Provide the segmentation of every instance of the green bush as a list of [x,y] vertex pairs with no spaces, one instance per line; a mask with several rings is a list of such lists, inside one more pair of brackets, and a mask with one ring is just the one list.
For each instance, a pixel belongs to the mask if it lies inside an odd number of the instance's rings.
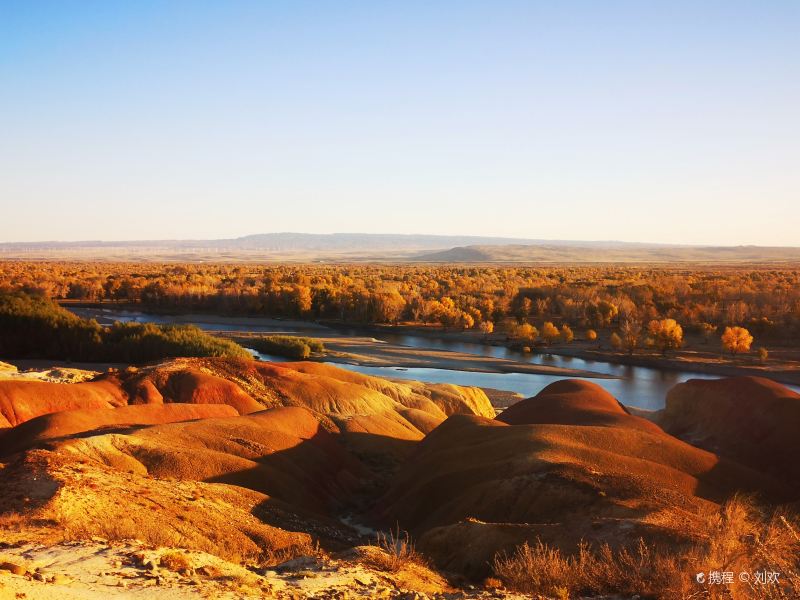
[[308,359],[312,353],[323,353],[325,349],[324,344],[320,341],[312,338],[282,335],[273,335],[239,340],[258,352],[300,360]]
[[0,356],[8,358],[38,358],[95,362],[143,362],[178,356],[213,356],[237,358],[250,358],[249,353],[234,342],[214,337],[191,325],[162,325],[135,323],[116,323],[110,327],[103,327],[93,320],[82,319],[44,297],[19,293],[0,293]]

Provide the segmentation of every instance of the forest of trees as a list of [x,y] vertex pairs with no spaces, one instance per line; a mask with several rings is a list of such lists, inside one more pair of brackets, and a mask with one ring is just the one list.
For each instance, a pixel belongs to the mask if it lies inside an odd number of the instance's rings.
[[147,362],[167,357],[186,356],[221,356],[235,358],[249,358],[250,354],[232,341],[213,337],[192,325],[162,325],[135,323],[116,323],[110,327],[103,327],[93,320],[83,319],[60,307],[45,297],[18,292],[0,292],[0,355],[4,358],[41,358],[93,362]]
[[0,263],[0,289],[38,293],[54,299],[134,304],[152,310],[256,315],[367,324],[417,323],[441,326],[451,330],[473,329],[484,333],[507,332],[512,336],[521,324],[535,326],[539,344],[570,338],[578,331],[582,340],[613,331],[620,339],[620,347],[630,349],[646,340],[666,351],[675,347],[676,326],[681,328],[680,336],[693,335],[720,343],[720,337],[729,326],[745,328],[762,343],[794,344],[800,333],[800,270],[789,268],[739,268],[599,266],[551,267],[352,265],[246,265],[204,264],[13,262]]

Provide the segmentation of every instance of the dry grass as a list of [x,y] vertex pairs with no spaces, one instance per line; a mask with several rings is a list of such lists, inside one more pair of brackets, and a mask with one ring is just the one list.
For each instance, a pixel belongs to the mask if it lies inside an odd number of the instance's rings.
[[387,572],[395,573],[411,565],[427,566],[425,559],[416,551],[415,546],[408,532],[401,532],[398,526],[395,530],[391,530],[386,534],[379,531],[376,542],[373,546],[379,548],[382,552],[376,555],[371,561],[374,567]]
[[161,566],[171,571],[178,573],[185,573],[192,569],[192,564],[188,557],[184,553],[177,551],[170,551],[161,555],[159,561]]
[[20,513],[15,511],[12,511],[0,514],[0,531],[7,530],[19,531],[21,527],[28,523],[26,517]]
[[[667,599],[706,598],[788,600],[800,597],[800,540],[797,533],[797,524],[781,513],[765,518],[747,499],[735,498],[708,517],[705,541],[683,550],[657,548],[640,541],[636,547],[613,550],[606,544],[596,550],[583,543],[574,555],[569,556],[540,542],[533,546],[524,543],[510,556],[503,554],[496,556],[493,566],[496,574],[509,588],[525,593],[569,597],[582,594],[620,593]],[[780,585],[756,584],[754,573],[763,571],[780,573]],[[733,572],[734,583],[723,585],[710,583],[710,572]],[[694,577],[699,572],[706,573],[706,584],[699,584]],[[751,581],[740,581],[739,573],[750,573]]]
[[234,535],[223,531],[210,531],[201,536],[189,526],[184,532],[178,527],[147,526],[141,518],[123,517],[102,521],[77,519],[71,516],[59,519],[60,533],[57,540],[70,541],[86,540],[98,536],[111,541],[126,541],[137,540],[151,547],[168,547],[202,551],[235,563],[271,566],[302,556],[320,556],[324,554],[317,543],[297,544],[282,549],[271,549],[263,545],[253,544],[251,540],[237,530]]

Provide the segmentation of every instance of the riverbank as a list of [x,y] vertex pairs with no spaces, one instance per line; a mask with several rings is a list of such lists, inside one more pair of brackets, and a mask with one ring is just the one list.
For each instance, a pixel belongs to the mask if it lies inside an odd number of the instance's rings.
[[[582,369],[575,369],[537,364],[464,352],[406,346],[382,341],[373,337],[355,337],[326,334],[318,337],[324,342],[326,350],[324,357],[325,362],[373,367],[389,367],[438,369],[482,373],[514,373],[570,377],[605,379],[615,379],[613,375]],[[216,331],[220,337],[235,338],[246,347],[246,337],[257,337],[259,332],[245,333],[238,331]]]
[[[326,358],[332,362],[370,366],[396,366],[408,368],[436,368],[483,372],[551,374],[573,377],[608,378],[608,374],[596,373],[589,369],[579,370],[530,364],[525,360],[482,358],[476,359],[473,353],[434,349],[408,348],[401,344],[390,344],[379,350],[368,346],[379,343],[375,338],[383,335],[396,336],[409,335],[448,343],[456,342],[508,349],[508,341],[502,333],[488,335],[475,331],[446,331],[441,326],[413,324],[383,325],[357,325],[334,321],[309,321],[252,316],[224,316],[205,313],[178,314],[172,311],[147,308],[147,314],[156,322],[192,323],[223,336],[227,329],[241,331],[242,326],[254,332],[285,333],[289,335],[308,335],[322,339],[332,351]],[[600,343],[576,339],[569,344],[555,343],[550,346],[535,346],[534,352],[610,364],[721,376],[759,376],[790,385],[800,385],[800,349],[780,347],[770,349],[770,358],[764,363],[758,362],[753,353],[746,357],[731,358],[710,350],[710,346],[692,338],[686,348],[666,356],[641,348],[632,355],[616,351]],[[109,324],[122,316],[142,314],[142,305],[72,302],[61,302],[65,307],[84,316],[97,319],[102,324]],[[369,343],[349,343],[361,336]]]
[[[237,338],[277,333],[318,338],[326,345],[327,353],[311,358],[374,376],[466,385],[510,391],[528,398],[556,380],[567,378],[593,379],[626,405],[655,410],[663,408],[666,395],[673,386],[689,379],[742,375],[765,376],[798,389],[799,362],[790,362],[783,370],[777,366],[788,361],[771,356],[768,365],[722,365],[719,355],[708,352],[701,357],[683,351],[680,355],[665,357],[659,354],[630,356],[598,348],[598,342],[576,340],[570,344],[555,344],[527,354],[510,348],[502,333],[487,337],[475,331],[460,332],[444,331],[439,327],[421,327],[412,325],[359,327],[338,322],[314,323],[263,318],[202,316],[194,320],[195,315],[156,315],[137,311],[99,310],[95,307],[74,310],[85,317],[101,316],[105,319],[165,323],[193,323],[214,335]],[[263,360],[275,360],[270,355],[261,355]]]
[[[730,377],[737,376],[754,376],[767,378],[788,385],[800,385],[800,352],[794,349],[780,348],[772,349],[770,359],[762,363],[752,356],[735,358],[724,356],[717,352],[693,349],[680,350],[666,355],[640,348],[633,355],[598,346],[597,342],[576,340],[568,344],[555,343],[550,346],[537,346],[533,352],[575,358],[583,360],[629,366],[650,368]],[[403,325],[389,326],[376,325],[357,328],[361,331],[377,336],[384,334],[399,335],[412,335],[431,339],[504,348],[508,348],[508,342],[499,334],[487,335],[472,331],[461,332],[445,331],[438,327],[428,327],[413,325]]]

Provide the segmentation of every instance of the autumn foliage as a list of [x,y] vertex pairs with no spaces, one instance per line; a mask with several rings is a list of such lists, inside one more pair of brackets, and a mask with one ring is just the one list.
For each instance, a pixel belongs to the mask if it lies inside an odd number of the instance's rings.
[[95,321],[80,318],[43,297],[19,293],[0,293],[0,356],[11,358],[46,358],[62,360],[111,362],[144,362],[166,357],[183,356],[214,356],[236,358],[248,358],[249,353],[233,342],[211,336],[192,325],[157,325],[149,323],[116,323],[110,327],[103,327]]
[[[510,331],[512,323],[536,326],[539,342],[550,339],[552,331],[546,322],[563,331],[563,325],[587,338],[589,329],[596,331],[601,342],[617,330],[627,351],[635,337],[637,348],[649,336],[657,348],[668,350],[679,345],[679,339],[690,334],[709,340],[726,327],[744,327],[762,343],[794,343],[800,331],[800,270],[792,268],[739,268],[598,266],[536,267],[397,265],[288,265],[65,262],[11,262],[0,262],[0,289],[38,293],[56,300],[115,303],[156,311],[251,315],[370,324],[415,323],[458,331],[472,329],[485,333]],[[673,320],[683,332],[643,331],[640,336],[619,329],[627,322],[648,329],[648,323]]]
[[745,352],[749,352],[752,343],[754,338],[746,328],[740,327],[726,327],[721,339],[724,349],[734,355]]

